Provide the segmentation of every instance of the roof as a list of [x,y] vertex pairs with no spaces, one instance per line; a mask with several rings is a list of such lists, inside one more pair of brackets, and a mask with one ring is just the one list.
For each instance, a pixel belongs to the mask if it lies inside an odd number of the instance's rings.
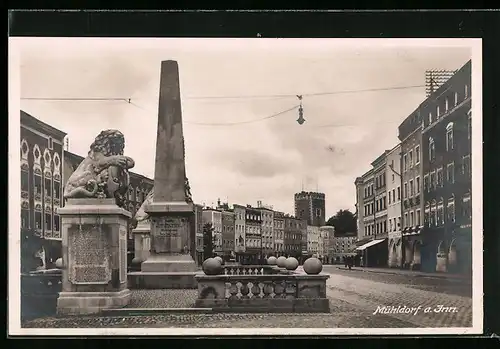
[[45,123],[31,115],[22,110],[20,112],[20,120],[21,126],[31,126],[54,138],[58,139],[62,142],[67,133],[56,128],[50,125]]

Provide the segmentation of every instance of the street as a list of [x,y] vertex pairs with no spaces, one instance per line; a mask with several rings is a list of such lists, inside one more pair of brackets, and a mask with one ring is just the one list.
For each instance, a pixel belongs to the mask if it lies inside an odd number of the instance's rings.
[[[67,318],[48,318],[36,320],[27,323],[22,327],[42,327],[49,328],[72,327],[112,327],[116,328],[151,327],[157,328],[178,327],[247,328],[251,327],[266,328],[299,328],[404,328],[427,327],[472,327],[472,299],[466,295],[470,293],[470,285],[462,281],[455,281],[439,278],[409,276],[341,269],[337,266],[327,265],[322,271],[330,275],[327,284],[327,295],[330,300],[330,314],[267,314],[175,312],[175,311],[147,315],[103,316],[87,316]],[[130,307],[135,308],[183,308],[192,307],[198,290],[134,290]]]

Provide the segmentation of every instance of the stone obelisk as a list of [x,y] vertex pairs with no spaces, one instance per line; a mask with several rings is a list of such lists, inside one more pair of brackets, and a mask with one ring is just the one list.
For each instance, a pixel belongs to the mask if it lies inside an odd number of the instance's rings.
[[145,207],[145,211],[150,215],[151,223],[151,254],[141,265],[141,272],[166,273],[190,273],[196,271],[196,264],[190,253],[190,220],[194,214],[193,205],[187,197],[183,130],[181,108],[178,62],[169,60],[161,63],[160,87],[154,182],[154,191],[152,203]]

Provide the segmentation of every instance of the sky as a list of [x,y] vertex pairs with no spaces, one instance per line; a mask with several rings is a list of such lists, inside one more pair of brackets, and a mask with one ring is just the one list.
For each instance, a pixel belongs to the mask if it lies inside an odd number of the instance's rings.
[[[211,206],[220,198],[222,202],[256,205],[257,201],[293,215],[293,194],[303,190],[325,192],[327,219],[340,209],[355,210],[355,178],[370,169],[370,163],[387,149],[392,149],[398,142],[398,126],[425,98],[425,71],[429,69],[458,69],[472,57],[470,48],[458,41],[446,46],[437,42],[395,41],[383,39],[357,40],[309,39],[142,39],[25,38],[20,43],[21,109],[39,119],[67,133],[69,138],[69,151],[85,156],[91,143],[100,131],[111,128],[123,131],[126,141],[125,154],[134,158],[136,164],[132,171],[153,178],[154,171],[160,66],[161,60],[178,60],[186,154],[186,169],[194,202]],[[297,124],[298,110],[269,117],[299,105],[296,95],[303,95],[304,125]],[[124,99],[94,101],[74,100],[56,101],[61,98],[78,99]],[[338,93],[372,89],[379,91]]]

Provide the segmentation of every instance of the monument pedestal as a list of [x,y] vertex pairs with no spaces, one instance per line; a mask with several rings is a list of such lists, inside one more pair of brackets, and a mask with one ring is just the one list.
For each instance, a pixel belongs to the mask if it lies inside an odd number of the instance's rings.
[[144,288],[148,289],[197,288],[197,283],[194,277],[196,274],[197,266],[190,253],[190,227],[189,219],[193,212],[193,207],[192,203],[180,202],[169,203],[161,202],[153,202],[144,209],[150,215],[151,227],[151,251],[149,257],[142,263],[140,272],[129,273],[131,288]]
[[130,292],[127,286],[127,223],[132,214],[124,209],[117,206],[114,199],[69,199],[65,207],[58,209],[62,225],[62,254],[63,264],[62,289],[57,302],[57,314],[87,314],[98,313],[103,309],[120,308],[126,306],[130,299]]
[[143,262],[147,260],[150,255],[151,239],[150,230],[150,224],[149,219],[145,221],[139,222],[136,228],[132,230],[132,232],[134,239],[134,259],[138,262]]

